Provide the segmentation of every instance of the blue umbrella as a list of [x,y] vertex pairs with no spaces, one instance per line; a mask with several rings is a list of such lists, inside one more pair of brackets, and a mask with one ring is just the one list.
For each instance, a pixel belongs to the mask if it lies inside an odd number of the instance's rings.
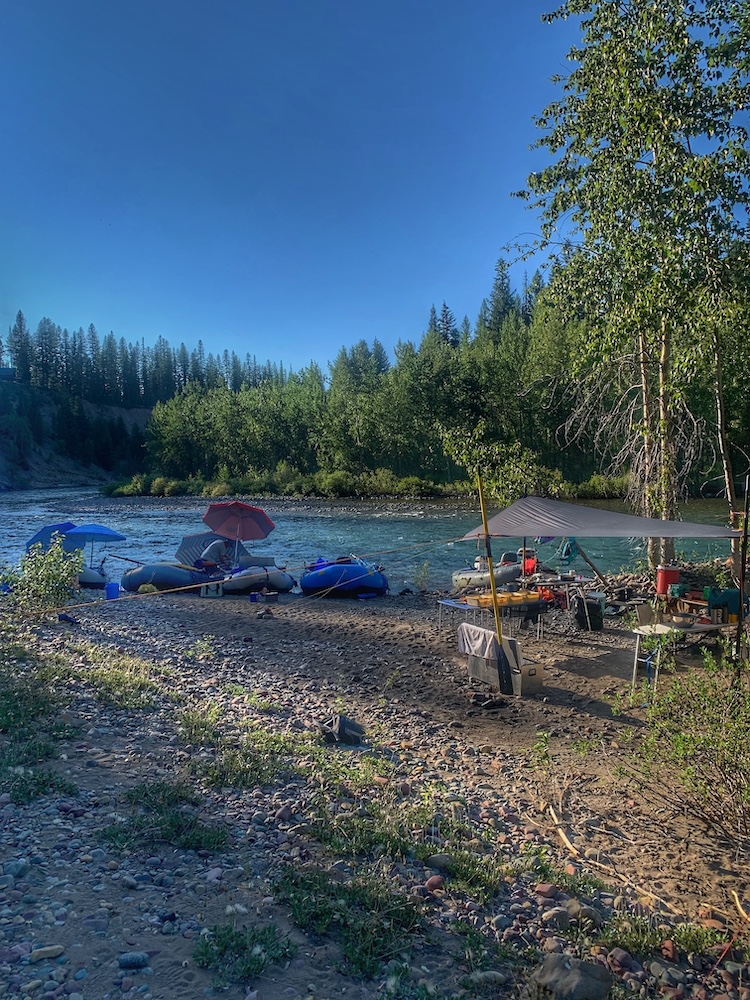
[[84,548],[87,543],[91,542],[91,562],[93,566],[93,547],[95,542],[122,541],[126,539],[124,535],[106,526],[94,523],[89,523],[72,528],[64,534],[63,548],[67,551],[73,551]]
[[65,521],[59,523],[45,526],[38,530],[26,544],[27,551],[36,544],[40,544],[45,552],[50,547],[52,540],[54,534],[64,535],[72,529],[76,529],[76,525],[70,521]]

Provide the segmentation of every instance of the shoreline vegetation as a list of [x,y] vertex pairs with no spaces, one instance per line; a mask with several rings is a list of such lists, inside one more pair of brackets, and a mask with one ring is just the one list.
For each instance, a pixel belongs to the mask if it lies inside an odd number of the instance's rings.
[[[237,477],[226,475],[213,480],[195,476],[184,479],[155,474],[141,473],[133,475],[129,481],[118,480],[104,484],[101,488],[104,495],[118,497],[219,496],[285,496],[295,498],[355,498],[359,500],[382,499],[461,499],[476,496],[476,484],[467,480],[441,484],[415,476],[398,477],[388,470],[383,469],[358,474],[346,472],[304,474],[286,469],[274,473],[245,475]],[[625,500],[628,489],[628,476],[606,476],[598,474],[579,484],[563,481],[555,497],[564,500]]]

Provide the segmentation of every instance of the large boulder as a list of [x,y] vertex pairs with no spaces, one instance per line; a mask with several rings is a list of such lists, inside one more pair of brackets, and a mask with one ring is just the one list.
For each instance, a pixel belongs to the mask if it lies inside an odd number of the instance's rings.
[[583,961],[564,954],[550,954],[531,975],[522,993],[524,1000],[604,1000],[610,992],[613,982],[613,977],[609,970],[602,965]]

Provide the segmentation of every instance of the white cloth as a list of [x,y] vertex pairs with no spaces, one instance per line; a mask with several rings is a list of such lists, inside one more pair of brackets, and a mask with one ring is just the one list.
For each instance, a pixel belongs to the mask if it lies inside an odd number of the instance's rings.
[[458,626],[458,648],[461,653],[474,655],[489,659],[497,660],[499,656],[499,645],[496,633],[492,630],[465,622]]
[[[499,660],[501,646],[495,631],[471,624],[463,621],[458,628],[458,644],[459,652],[480,657],[491,660]],[[515,640],[509,640],[503,636],[502,643],[502,650],[512,670],[519,670],[523,662],[520,644]]]

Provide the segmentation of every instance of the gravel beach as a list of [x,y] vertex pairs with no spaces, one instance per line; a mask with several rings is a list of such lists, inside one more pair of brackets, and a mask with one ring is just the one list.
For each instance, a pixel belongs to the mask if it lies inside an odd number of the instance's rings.
[[[533,853],[572,877],[590,873],[606,885],[577,898],[533,868],[508,876],[503,891],[487,902],[451,885],[449,849],[435,833],[432,859],[382,863],[382,878],[422,905],[430,932],[413,948],[406,980],[424,994],[511,995],[520,985],[511,965],[480,973],[469,968],[450,931],[459,921],[504,946],[547,954],[567,952],[607,966],[630,992],[750,1000],[749,973],[741,953],[681,956],[670,941],[669,922],[678,918],[748,936],[738,901],[750,901],[748,862],[667,802],[639,797],[618,770],[643,722],[643,708],[612,714],[612,705],[629,694],[635,639],[620,619],[607,619],[601,633],[578,633],[565,613],[550,615],[541,639],[532,628],[519,635],[525,653],[544,673],[544,692],[531,697],[507,698],[470,685],[455,637],[459,617],[445,611],[439,626],[437,595],[409,594],[368,601],[326,601],[283,595],[271,605],[239,598],[150,595],[87,603],[70,610],[74,622],[35,623],[26,640],[46,656],[64,651],[88,671],[93,650],[139,656],[161,671],[162,687],[149,709],[127,709],[101,700],[87,682],[70,691],[56,721],[70,732],[51,767],[78,790],[52,793],[23,806],[0,796],[0,996],[92,1000],[131,998],[182,1000],[214,995],[255,998],[417,996],[393,985],[401,958],[373,979],[345,974],[336,941],[299,928],[268,886],[279,865],[318,866],[334,882],[350,878],[350,862],[325,853],[312,830],[313,779],[295,772],[251,788],[202,786],[201,817],[228,829],[227,845],[215,850],[183,850],[161,842],[147,849],[115,846],[101,832],[129,817],[124,793],[150,782],[181,781],[217,757],[210,740],[185,739],[185,710],[214,707],[216,726],[229,735],[261,728],[275,733],[329,735],[328,753],[352,759],[374,747],[389,765],[387,775],[371,774],[373,797],[386,785],[399,799],[417,801],[432,788],[487,834],[509,864]],[[228,922],[239,928],[252,923],[277,926],[296,948],[295,955],[270,967],[252,982],[219,986],[212,972],[195,963],[195,947],[211,928]],[[665,924],[660,954],[647,961],[570,933],[571,928],[597,925],[618,913],[644,913]],[[326,809],[333,816],[364,808],[362,796],[331,785]],[[360,746],[334,742],[330,726],[341,714],[363,728]],[[476,842],[477,855],[488,858],[486,841]]]

